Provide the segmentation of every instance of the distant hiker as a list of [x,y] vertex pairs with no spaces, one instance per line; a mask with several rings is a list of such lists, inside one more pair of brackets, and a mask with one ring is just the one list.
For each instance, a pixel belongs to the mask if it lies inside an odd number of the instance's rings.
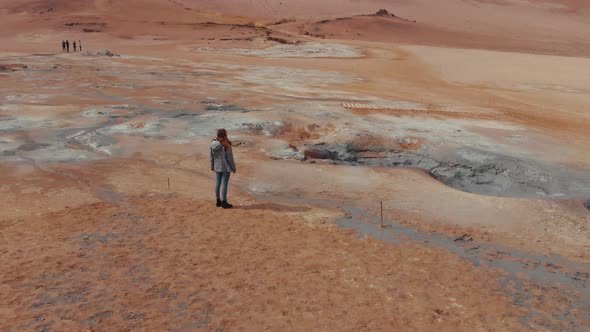
[[73,49],[75,53],[77,50],[77,44],[75,40],[73,42]]
[[79,51],[82,52],[82,44],[80,40],[79,40],[78,44],[79,48]]
[[66,52],[66,44],[64,40],[62,40],[62,52]]
[[[215,190],[217,201],[216,206],[226,209],[232,208],[233,206],[227,202],[227,191],[228,183],[230,178],[231,172],[235,173],[236,171],[232,148],[232,142],[228,139],[226,129],[219,129],[217,132],[217,138],[212,141],[210,148],[210,155],[211,171],[216,172],[216,185]],[[220,188],[223,183],[222,194],[220,198]]]
[[69,54],[69,46],[70,48],[69,40],[66,40],[66,49]]

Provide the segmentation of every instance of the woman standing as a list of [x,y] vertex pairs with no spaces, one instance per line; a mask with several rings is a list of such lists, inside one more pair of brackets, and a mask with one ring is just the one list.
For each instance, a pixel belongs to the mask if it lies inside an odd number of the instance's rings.
[[[236,168],[233,155],[232,146],[232,142],[228,139],[226,129],[219,129],[217,132],[217,138],[211,143],[210,150],[211,171],[216,172],[216,185],[215,190],[217,201],[216,206],[226,209],[232,208],[233,206],[227,202],[227,190],[230,174],[236,172]],[[222,194],[220,198],[220,189],[222,189]]]

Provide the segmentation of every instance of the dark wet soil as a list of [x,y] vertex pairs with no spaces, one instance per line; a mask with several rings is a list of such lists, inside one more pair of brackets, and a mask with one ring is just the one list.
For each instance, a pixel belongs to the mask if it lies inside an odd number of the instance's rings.
[[51,145],[43,143],[38,143],[33,141],[29,141],[21,145],[18,149],[20,151],[32,151],[42,149]]

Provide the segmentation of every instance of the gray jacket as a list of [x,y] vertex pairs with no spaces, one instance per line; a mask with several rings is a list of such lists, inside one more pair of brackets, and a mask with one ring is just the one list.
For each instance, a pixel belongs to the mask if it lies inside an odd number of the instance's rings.
[[236,168],[233,155],[233,149],[231,148],[227,151],[225,151],[223,144],[217,140],[213,140],[210,147],[210,156],[211,170],[214,170],[216,172],[235,172]]

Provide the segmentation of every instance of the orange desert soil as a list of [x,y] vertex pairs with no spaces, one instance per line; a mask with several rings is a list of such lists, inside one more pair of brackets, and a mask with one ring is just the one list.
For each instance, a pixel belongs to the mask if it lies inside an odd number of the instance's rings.
[[48,329],[95,330],[149,329],[188,330],[202,328],[208,330],[259,330],[342,329],[361,330],[426,329],[434,325],[444,330],[500,329],[513,331],[522,327],[519,319],[524,310],[512,306],[508,297],[498,292],[498,285],[493,274],[485,269],[477,269],[453,255],[410,242],[398,248],[372,239],[357,240],[353,232],[339,231],[330,221],[331,212],[320,218],[313,216],[314,210],[303,211],[287,206],[254,203],[232,211],[217,210],[210,202],[182,196],[164,194],[132,197],[119,206],[108,203],[95,203],[29,218],[2,221],[2,254],[5,267],[0,274],[3,295],[0,304],[1,327],[19,330]]
[[[590,326],[590,115],[590,4],[582,0],[523,1],[519,0],[312,1],[96,0],[0,0],[0,213],[0,331],[193,331],[325,330],[386,331],[521,331],[588,330]],[[218,127],[226,127],[233,141],[239,172],[231,177],[230,198],[236,209],[225,210],[215,207],[208,145]],[[84,53],[61,53],[61,40],[82,40]],[[398,17],[371,16],[383,7]],[[379,226],[380,202],[384,202],[384,227]]]

